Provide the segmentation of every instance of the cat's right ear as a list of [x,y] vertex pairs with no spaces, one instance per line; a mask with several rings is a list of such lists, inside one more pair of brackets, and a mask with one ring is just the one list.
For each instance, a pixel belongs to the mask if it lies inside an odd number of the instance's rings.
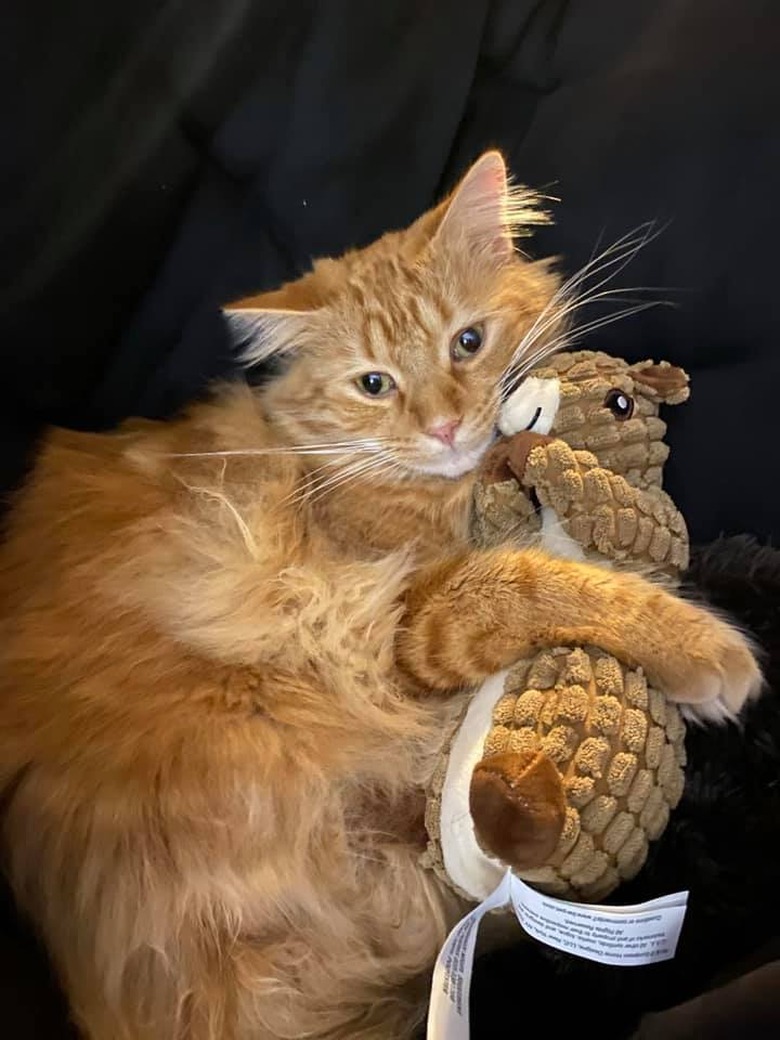
[[442,243],[445,247],[468,248],[502,259],[512,254],[513,247],[507,209],[509,189],[506,165],[500,151],[491,151],[482,155],[468,170],[445,204],[444,213],[433,240]]
[[549,223],[549,215],[540,207],[540,197],[529,189],[511,183],[503,156],[499,151],[493,150],[485,153],[471,166],[449,197],[437,210],[442,215],[433,237],[434,244],[441,244],[445,250],[467,251],[469,255],[481,256],[493,263],[502,263],[514,255],[513,239],[519,235],[529,235],[532,226]]
[[233,306],[221,309],[227,323],[231,340],[241,363],[248,367],[259,364],[272,358],[289,354],[300,346],[309,324],[309,315],[305,312],[281,309]]

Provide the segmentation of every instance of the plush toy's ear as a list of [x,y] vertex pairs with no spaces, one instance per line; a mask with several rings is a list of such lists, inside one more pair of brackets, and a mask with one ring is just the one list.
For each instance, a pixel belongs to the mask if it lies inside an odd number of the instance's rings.
[[565,823],[566,802],[561,775],[553,762],[543,752],[505,752],[483,758],[473,770],[470,791],[470,810],[478,842],[487,853],[518,869],[531,869],[545,864],[556,849]]
[[299,346],[310,323],[311,315],[307,312],[279,309],[244,307],[239,303],[221,310],[230,331],[231,340],[237,351],[240,361],[248,367],[265,361],[272,357],[290,353]]
[[629,371],[635,382],[650,389],[659,400],[666,404],[676,404],[681,403],[688,399],[690,393],[689,386],[689,376],[683,369],[665,362],[655,363],[648,361],[638,363],[630,367]]
[[549,217],[538,208],[538,197],[526,189],[510,186],[505,162],[500,152],[490,151],[483,154],[470,168],[442,207],[444,212],[433,240],[447,248],[469,249],[499,261],[509,259],[514,252],[513,237],[532,224],[546,223]]

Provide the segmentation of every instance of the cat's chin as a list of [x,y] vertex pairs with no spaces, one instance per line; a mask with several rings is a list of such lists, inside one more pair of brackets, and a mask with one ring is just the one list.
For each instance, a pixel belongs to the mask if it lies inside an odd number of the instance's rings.
[[491,436],[472,448],[452,450],[440,456],[425,462],[416,462],[413,467],[414,472],[422,475],[442,477],[448,479],[456,479],[463,476],[472,471],[478,466],[493,440]]

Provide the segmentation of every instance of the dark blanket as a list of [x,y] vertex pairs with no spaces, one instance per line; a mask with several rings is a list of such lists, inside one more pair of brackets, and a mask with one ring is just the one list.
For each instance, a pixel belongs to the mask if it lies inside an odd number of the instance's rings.
[[684,795],[661,839],[652,846],[646,865],[634,881],[616,890],[610,902],[632,904],[686,889],[690,892],[687,914],[675,959],[654,966],[618,968],[595,964],[528,942],[484,958],[478,965],[472,989],[473,1040],[494,1040],[507,1018],[507,993],[532,994],[548,1040],[573,1040],[587,1020],[601,1040],[615,1040],[632,1035],[642,1017],[692,1000],[698,995],[744,975],[764,963],[778,960],[778,967],[669,1015],[646,1020],[641,1027],[640,1040],[719,1040],[726,1037],[780,1037],[780,1001],[776,987],[780,965],[780,863],[775,852],[780,825],[780,550],[763,548],[743,537],[718,541],[694,554],[688,580],[697,595],[731,614],[754,635],[763,650],[768,690],[745,714],[742,727],[689,728],[686,740],[688,760]]
[[[652,219],[666,228],[622,273],[620,285],[655,287],[674,304],[610,326],[584,344],[631,357],[664,357],[692,372],[693,400],[669,414],[672,453],[667,484],[700,543],[725,533],[752,532],[765,541],[780,527],[777,453],[780,413],[773,396],[780,384],[780,296],[775,287],[775,240],[780,223],[780,8],[771,0],[346,0],[2,0],[0,32],[0,489],[17,481],[37,431],[47,421],[101,428],[131,414],[168,415],[233,366],[217,304],[247,290],[270,286],[305,269],[314,255],[340,251],[405,223],[434,202],[481,149],[497,144],[507,152],[518,178],[560,197],[556,226],[537,236],[535,251],[561,253],[563,270],[572,271],[602,244]],[[0,923],[2,997],[29,996],[15,1038],[49,1036],[21,934]],[[717,869],[721,846],[679,853],[704,879]],[[750,820],[752,799],[774,788],[763,773],[732,818]],[[731,789],[726,786],[704,804],[711,819]],[[752,882],[750,868],[730,879],[740,892]],[[766,832],[748,846],[759,863]],[[760,941],[748,928],[744,945]]]

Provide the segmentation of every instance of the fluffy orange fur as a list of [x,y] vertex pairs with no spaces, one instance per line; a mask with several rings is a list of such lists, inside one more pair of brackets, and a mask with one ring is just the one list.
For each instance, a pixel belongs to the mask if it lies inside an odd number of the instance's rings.
[[[511,249],[510,233],[533,216],[530,197],[508,188],[501,156],[491,152],[475,165],[451,198],[409,228],[339,260],[322,261],[300,282],[236,305],[230,313],[250,362],[279,354],[285,370],[258,391],[231,385],[171,424],[135,422],[108,436],[53,431],[13,512],[0,558],[0,783],[4,791],[3,855],[16,897],[46,941],[80,1028],[92,1040],[264,1040],[268,1038],[403,1038],[419,1024],[430,968],[456,907],[434,876],[419,866],[421,804],[445,724],[474,683],[543,643],[594,642],[638,665],[680,701],[725,697],[735,709],[758,686],[758,671],[744,639],[721,620],[638,579],[514,550],[475,553],[466,541],[472,481],[496,424],[499,387],[558,287],[547,265],[528,263]],[[452,347],[463,328],[477,327],[484,345],[463,358]],[[392,378],[390,391],[370,398],[358,382],[367,371]],[[452,445],[430,433],[443,423],[458,424]]]

